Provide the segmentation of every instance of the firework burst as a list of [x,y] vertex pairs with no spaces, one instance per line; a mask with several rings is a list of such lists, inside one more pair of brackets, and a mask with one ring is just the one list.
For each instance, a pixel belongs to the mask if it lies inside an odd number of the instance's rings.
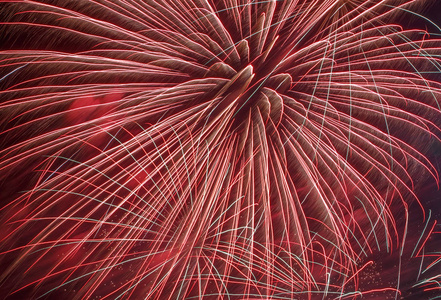
[[[1,207],[0,289],[6,298],[205,299],[355,299],[363,295],[393,298],[414,294],[440,295],[440,249],[429,242],[439,240],[436,219],[415,193],[429,176],[438,181],[437,169],[430,158],[430,148],[439,143],[441,40],[423,30],[404,29],[392,21],[426,1],[365,0],[291,1],[96,1],[2,1],[2,38],[7,42],[0,53],[1,139],[0,166],[4,200]],[[403,261],[413,258],[419,263],[417,274],[406,274]],[[423,229],[408,229],[418,219]],[[389,271],[393,280],[377,281]],[[419,235],[410,244],[410,233]]]

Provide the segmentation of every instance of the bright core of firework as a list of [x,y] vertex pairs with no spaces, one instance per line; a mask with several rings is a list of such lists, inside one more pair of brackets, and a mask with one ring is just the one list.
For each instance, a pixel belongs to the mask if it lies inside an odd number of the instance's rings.
[[[394,19],[412,14],[413,5],[429,1],[356,0],[230,1],[134,1],[1,1],[5,18],[0,28],[6,42],[0,53],[0,129],[0,179],[3,183],[1,211],[0,289],[5,298],[208,299],[356,299],[367,296],[393,299],[413,294],[439,295],[441,251],[429,245],[438,232],[436,219],[416,194],[419,177],[439,179],[434,161],[429,158],[430,146],[439,144],[441,84],[440,39],[426,31],[402,28]],[[410,223],[417,215],[423,228],[410,246]],[[415,274],[405,273],[403,260],[416,259],[419,268]]]

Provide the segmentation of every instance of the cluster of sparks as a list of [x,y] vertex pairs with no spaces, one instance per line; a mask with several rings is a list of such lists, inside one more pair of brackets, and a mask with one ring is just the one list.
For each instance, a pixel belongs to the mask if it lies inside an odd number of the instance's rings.
[[[427,240],[439,239],[440,229],[435,219],[416,195],[417,178],[438,178],[437,169],[425,153],[441,136],[439,125],[441,90],[441,39],[422,30],[405,29],[390,22],[398,15],[412,15],[412,6],[426,1],[346,0],[239,1],[235,0],[125,1],[0,1],[3,8],[2,34],[11,47],[0,52],[0,124],[1,128],[0,179],[15,187],[6,187],[1,208],[0,289],[5,297],[57,298],[150,299],[352,299],[379,294],[392,299],[400,297],[402,260],[413,258],[420,264],[413,290],[439,296],[441,249],[426,247]],[[375,269],[379,255],[398,257],[395,282],[370,284],[362,283]],[[410,205],[417,206],[424,226],[415,244],[407,247]]]

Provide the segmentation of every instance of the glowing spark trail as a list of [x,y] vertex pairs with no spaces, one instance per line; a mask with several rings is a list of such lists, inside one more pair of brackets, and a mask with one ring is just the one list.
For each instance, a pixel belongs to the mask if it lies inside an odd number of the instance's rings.
[[[267,0],[259,1],[225,0],[144,0],[1,1],[0,102],[0,180],[2,201],[0,205],[0,294],[6,299],[336,299],[436,297],[440,295],[440,209],[432,211],[428,201],[420,197],[424,185],[438,185],[439,156],[432,154],[440,146],[441,41],[437,26],[415,10],[431,3],[423,0]],[[413,26],[403,26],[403,18],[417,18]],[[423,21],[427,30],[419,29]]]

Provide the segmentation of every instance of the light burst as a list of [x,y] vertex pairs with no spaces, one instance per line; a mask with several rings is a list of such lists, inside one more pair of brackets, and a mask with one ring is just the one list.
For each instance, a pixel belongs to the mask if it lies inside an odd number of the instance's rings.
[[[1,207],[0,289],[4,298],[71,299],[356,299],[365,296],[389,298],[416,295],[440,295],[440,248],[429,241],[439,241],[437,218],[415,194],[429,176],[439,181],[431,148],[440,146],[441,38],[424,30],[402,28],[395,20],[403,15],[424,18],[412,11],[416,5],[426,5],[429,1],[362,0],[224,1],[88,1],[2,1],[1,35],[6,43],[0,53],[1,140],[0,165],[4,201]],[[416,274],[405,273],[406,261],[412,258],[418,265]],[[417,218],[423,229],[409,229]],[[427,26],[439,27],[425,19]]]

